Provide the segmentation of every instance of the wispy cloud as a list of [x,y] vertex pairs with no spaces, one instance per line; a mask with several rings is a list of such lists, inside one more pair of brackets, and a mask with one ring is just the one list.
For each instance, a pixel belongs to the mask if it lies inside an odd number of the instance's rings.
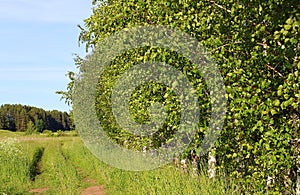
[[82,13],[88,13],[88,11],[84,12],[81,10],[91,10],[91,0],[53,0],[49,1],[43,0],[0,0],[0,19],[3,20],[33,21],[46,22],[74,23],[78,23],[90,15],[85,15]]

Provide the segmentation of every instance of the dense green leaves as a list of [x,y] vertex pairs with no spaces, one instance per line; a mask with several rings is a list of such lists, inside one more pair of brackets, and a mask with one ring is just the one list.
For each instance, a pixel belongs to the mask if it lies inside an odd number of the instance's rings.
[[[180,55],[161,48],[156,49],[142,48],[143,49],[127,51],[124,55],[117,57],[106,70],[102,73],[97,90],[96,105],[96,109],[98,112],[98,116],[102,126],[115,141],[120,144],[125,143],[126,147],[136,148],[141,150],[144,146],[157,148],[164,144],[168,143],[173,137],[172,135],[178,130],[180,122],[180,113],[181,115],[180,103],[176,94],[170,88],[159,83],[151,83],[138,87],[132,95],[129,107],[133,118],[141,124],[145,124],[149,121],[150,115],[150,108],[152,103],[157,102],[163,103],[167,118],[162,128],[150,136],[135,136],[121,129],[116,122],[111,108],[112,104],[110,99],[115,82],[120,78],[124,72],[134,65],[141,63],[146,59],[150,61],[165,62],[175,67],[182,72],[192,81],[193,86],[197,91],[201,107],[201,122],[198,126],[203,128],[207,125],[210,112],[210,103],[206,87],[202,77],[198,70],[190,62]],[[176,86],[179,83],[173,82],[172,87]],[[199,132],[200,137],[203,137],[203,132]],[[199,146],[200,142],[195,143]]]
[[[276,181],[268,187],[268,191],[278,191],[292,194],[296,178],[297,157],[298,153],[294,140],[299,137],[300,114],[299,107],[300,102],[299,77],[300,66],[299,57],[300,51],[299,39],[300,10],[299,1],[291,0],[259,1],[234,1],[228,0],[210,1],[174,1],[156,0],[140,1],[136,0],[122,1],[115,0],[105,2],[95,0],[93,14],[85,20],[85,25],[80,34],[80,41],[86,45],[87,49],[96,47],[107,36],[122,29],[140,25],[165,25],[179,29],[198,39],[208,50],[216,62],[224,78],[226,87],[228,104],[228,111],[225,124],[217,146],[218,165],[230,175],[243,180],[241,186],[255,185],[256,188],[247,189],[241,188],[252,192],[266,192],[266,179],[271,176]],[[141,48],[126,53],[115,60],[99,82],[98,94],[96,107],[99,111],[99,118],[105,118],[104,124],[107,124],[107,128],[120,143],[126,140],[137,140],[118,128],[109,107],[109,95],[115,79],[135,62],[160,61],[173,65],[189,77],[197,91],[199,99],[203,100],[201,107],[203,119],[199,127],[199,133],[191,147],[198,147],[207,126],[210,104],[205,85],[200,75],[194,72],[192,65],[172,51],[149,48]],[[132,102],[132,112],[137,121],[144,122],[148,120],[148,104],[142,105],[140,100],[150,101],[168,101],[170,107],[176,106],[176,97],[163,86],[141,86],[133,95]],[[176,115],[169,115],[170,121],[176,125]],[[151,143],[141,138],[139,144]],[[80,71],[85,71],[82,65]]]

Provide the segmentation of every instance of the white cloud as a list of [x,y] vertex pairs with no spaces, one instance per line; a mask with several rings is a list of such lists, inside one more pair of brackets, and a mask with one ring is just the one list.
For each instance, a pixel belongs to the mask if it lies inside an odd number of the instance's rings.
[[48,22],[73,23],[80,23],[91,14],[91,9],[92,5],[90,0],[30,0],[0,0],[0,19],[3,20],[31,21]]

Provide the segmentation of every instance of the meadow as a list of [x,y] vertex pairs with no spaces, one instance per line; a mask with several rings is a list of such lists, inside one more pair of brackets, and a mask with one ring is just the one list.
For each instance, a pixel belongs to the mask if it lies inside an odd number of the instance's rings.
[[184,173],[172,164],[160,168],[152,171],[134,172],[125,171],[108,166],[92,155],[82,142],[80,137],[66,134],[64,135],[50,137],[45,134],[33,135],[27,136],[22,133],[16,133],[0,130],[0,194],[93,194],[161,194],[237,194],[232,184],[225,183],[223,179],[209,179],[205,172],[200,173],[197,177],[188,173]]

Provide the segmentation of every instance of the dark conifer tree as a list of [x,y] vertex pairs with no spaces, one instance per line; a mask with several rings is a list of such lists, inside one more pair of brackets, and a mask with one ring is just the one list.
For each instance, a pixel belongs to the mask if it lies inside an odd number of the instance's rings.
[[51,131],[66,130],[70,130],[73,125],[72,124],[69,114],[66,112],[61,112],[57,110],[50,111],[46,111],[42,109],[30,106],[26,106],[18,104],[14,105],[5,104],[0,106],[0,129],[15,131],[21,131],[23,132],[27,130],[27,126],[30,120],[35,124],[35,128],[40,132],[46,129]]

